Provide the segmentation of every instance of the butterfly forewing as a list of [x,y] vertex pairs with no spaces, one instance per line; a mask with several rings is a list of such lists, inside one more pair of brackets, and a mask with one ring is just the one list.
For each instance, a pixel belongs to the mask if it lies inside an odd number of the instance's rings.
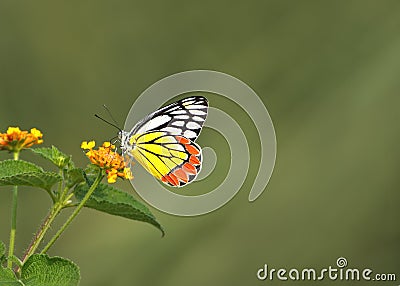
[[137,134],[143,134],[150,131],[165,131],[175,135],[181,135],[193,141],[195,141],[199,135],[207,115],[208,107],[208,102],[206,98],[202,96],[196,96],[192,97],[189,97],[170,104],[146,116],[144,119],[137,123],[130,133],[130,136]]

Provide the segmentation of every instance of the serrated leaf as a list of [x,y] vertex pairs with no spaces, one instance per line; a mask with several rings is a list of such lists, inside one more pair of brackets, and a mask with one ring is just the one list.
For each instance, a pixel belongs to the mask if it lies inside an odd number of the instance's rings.
[[42,168],[32,163],[21,160],[5,160],[0,162],[0,178],[3,177],[11,176],[23,173],[38,172],[43,172]]
[[[150,211],[145,205],[135,199],[132,195],[105,184],[99,184],[94,192],[84,206],[113,215],[119,216],[134,220],[145,222],[151,224],[159,229],[164,236],[164,230]],[[81,200],[90,188],[87,184],[80,184],[75,190],[75,195],[78,200]]]
[[13,185],[23,185],[28,186],[39,187],[44,189],[50,191],[52,186],[58,182],[62,180],[61,176],[55,173],[51,172],[46,172],[38,166],[29,162],[24,161],[20,160],[6,160],[0,162],[0,186]]
[[61,257],[50,257],[45,254],[34,254],[28,258],[22,267],[21,274],[21,280],[25,286],[71,286],[78,285],[80,278],[80,274],[78,266],[71,261]]
[[19,286],[24,285],[17,280],[12,270],[5,268],[4,269],[1,265],[6,259],[5,255],[6,253],[6,249],[5,245],[1,240],[0,243],[0,285],[9,286]]
[[12,270],[4,268],[0,265],[0,285],[3,286],[22,286],[24,285],[20,282],[18,280],[15,276]]
[[64,168],[66,166],[70,163],[72,164],[71,158],[72,157],[65,154],[58,149],[54,146],[50,147],[52,148],[44,147],[38,148],[34,148],[30,149],[33,153],[37,154],[50,161],[58,167],[60,168]]
[[58,174],[50,172],[33,172],[31,173],[25,173],[13,176],[6,177],[0,178],[0,186],[15,185],[20,185],[38,187],[42,188],[48,191],[50,191],[53,185],[61,180],[61,178]]

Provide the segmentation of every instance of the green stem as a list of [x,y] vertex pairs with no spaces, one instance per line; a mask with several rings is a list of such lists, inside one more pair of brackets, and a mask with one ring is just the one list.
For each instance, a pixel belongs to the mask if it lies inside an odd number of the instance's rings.
[[[59,174],[63,179],[63,180],[59,182],[58,187],[57,194],[59,202],[63,200],[63,196],[65,192],[65,189],[62,193],[62,189],[64,178],[62,168],[59,169]],[[68,189],[67,190],[68,192]]]
[[78,214],[97,187],[100,182],[104,176],[102,170],[99,170],[99,172],[95,180],[84,197],[64,224],[53,237],[44,248],[41,253],[46,253],[49,249],[61,235],[66,229]]
[[[9,246],[9,250],[8,257],[12,257],[14,254],[15,241],[16,231],[16,223],[17,209],[17,205],[18,187],[16,186],[13,187],[12,207],[11,227],[10,233]],[[9,269],[12,269],[13,260],[9,259],[7,265]]]
[[[9,251],[8,255],[10,258],[14,256],[15,239],[16,233],[17,209],[18,187],[14,185],[13,190],[12,204],[11,223],[10,237],[9,244]],[[19,158],[19,151],[14,151],[13,156],[14,160],[18,160]],[[7,267],[12,270],[12,266],[13,262],[12,259],[9,259],[7,263]]]
[[55,201],[56,203],[56,198],[52,192],[51,190],[46,190],[47,192],[50,196],[54,205]]
[[24,255],[22,259],[23,263],[34,253],[40,244],[44,237],[46,233],[49,229],[52,223],[57,216],[59,214],[63,207],[62,203],[59,202],[55,204],[54,203],[53,207],[41,225],[30,245]]
[[[66,198],[69,189],[65,188],[62,192],[62,186],[64,185],[60,182],[57,193],[58,194],[57,199],[53,194],[53,206],[49,213],[42,223],[35,235],[31,243],[25,253],[22,259],[23,263],[36,251],[50,227],[51,225],[62,209],[66,207],[66,200],[70,197]],[[62,175],[62,170],[60,170],[60,174]]]

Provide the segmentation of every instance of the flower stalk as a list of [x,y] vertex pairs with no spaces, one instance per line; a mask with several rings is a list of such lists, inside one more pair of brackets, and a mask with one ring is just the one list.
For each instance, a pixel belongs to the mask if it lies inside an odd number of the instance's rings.
[[[31,147],[36,144],[40,144],[43,143],[43,135],[38,129],[34,128],[31,129],[30,132],[26,131],[22,131],[17,127],[9,127],[6,133],[0,133],[0,150],[7,150],[13,153],[13,159],[18,161],[20,151]],[[9,244],[9,248],[7,266],[10,269],[12,269],[14,253],[16,233],[17,223],[17,214],[18,192],[18,186],[13,186],[12,205],[11,222],[11,226]]]
[[[15,186],[13,188],[12,205],[11,222],[11,226],[9,242],[9,250],[8,257],[13,257],[14,253],[15,244],[16,228],[17,207],[18,188],[19,187]],[[11,259],[9,259],[7,265],[8,268],[11,269],[13,263]]]
[[[15,241],[16,233],[17,221],[16,223],[17,217],[17,212],[18,192],[18,186],[13,186],[12,205],[11,222],[11,226],[9,244],[9,250],[8,257],[13,257],[14,255]],[[7,263],[7,268],[12,269],[13,262],[10,258]],[[13,154],[14,160],[18,160],[19,156],[19,151],[15,151]]]
[[23,263],[36,251],[50,227],[52,223],[58,215],[62,209],[63,208],[61,204],[57,203],[55,203],[49,213],[41,225],[39,229],[36,233],[31,243],[25,253],[23,257],[22,262]]
[[49,249],[56,241],[66,229],[79,213],[85,204],[92,194],[96,189],[98,185],[104,176],[103,172],[99,167],[99,171],[95,180],[84,197],[64,224],[53,237],[43,249],[40,253],[46,253]]

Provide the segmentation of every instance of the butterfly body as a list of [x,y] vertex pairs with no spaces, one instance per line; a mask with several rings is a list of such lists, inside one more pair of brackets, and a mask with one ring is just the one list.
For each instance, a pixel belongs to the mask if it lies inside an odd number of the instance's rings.
[[164,107],[148,115],[134,126],[130,132],[122,131],[118,134],[121,141],[121,148],[124,154],[128,154],[141,164],[148,172],[161,181],[171,186],[181,187],[195,179],[201,168],[202,155],[200,146],[194,142],[199,135],[207,115],[208,107],[208,102],[206,98],[201,96],[195,96],[182,99]]

